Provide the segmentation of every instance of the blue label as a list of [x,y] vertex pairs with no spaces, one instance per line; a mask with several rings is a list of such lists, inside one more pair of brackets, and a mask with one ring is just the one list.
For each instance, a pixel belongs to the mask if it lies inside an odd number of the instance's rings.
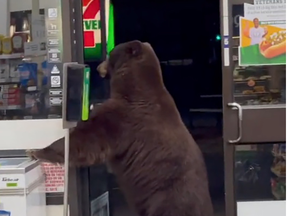
[[10,216],[11,214],[11,212],[3,210],[0,210],[0,216]]
[[20,65],[19,66],[18,68],[20,73],[20,77],[21,85],[23,86],[27,86],[29,81],[34,81],[34,85],[37,85],[37,67],[38,67],[37,63],[24,63]]
[[224,36],[223,40],[224,46],[224,48],[229,48],[229,36]]

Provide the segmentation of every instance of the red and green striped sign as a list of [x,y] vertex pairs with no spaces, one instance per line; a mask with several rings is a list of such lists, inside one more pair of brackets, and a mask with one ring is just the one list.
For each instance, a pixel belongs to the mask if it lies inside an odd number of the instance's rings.
[[[101,31],[102,29],[100,21],[100,0],[83,0],[83,12],[84,44],[84,56],[85,60],[91,60],[100,59],[102,54],[101,47],[102,49],[101,38]],[[109,0],[105,0],[106,11],[105,11],[108,16],[106,27],[107,44],[107,48],[108,54],[114,47],[114,15],[113,6]]]

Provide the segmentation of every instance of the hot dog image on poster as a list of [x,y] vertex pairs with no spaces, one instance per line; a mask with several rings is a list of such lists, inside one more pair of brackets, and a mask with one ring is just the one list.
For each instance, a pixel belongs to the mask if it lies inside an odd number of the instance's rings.
[[264,65],[286,65],[286,1],[282,0],[272,1],[266,1],[254,0],[254,4],[244,4],[244,17],[240,17],[240,22],[239,29],[240,35],[239,58],[239,66]]

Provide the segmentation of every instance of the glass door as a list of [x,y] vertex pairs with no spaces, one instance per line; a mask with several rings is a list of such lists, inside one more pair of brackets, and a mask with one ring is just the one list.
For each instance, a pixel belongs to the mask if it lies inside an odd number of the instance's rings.
[[250,216],[255,215],[285,215],[286,191],[286,140],[285,136],[286,100],[286,1],[279,0],[275,1],[253,0],[223,0],[221,4],[223,46],[223,107],[224,129],[225,173],[226,207],[226,215]]

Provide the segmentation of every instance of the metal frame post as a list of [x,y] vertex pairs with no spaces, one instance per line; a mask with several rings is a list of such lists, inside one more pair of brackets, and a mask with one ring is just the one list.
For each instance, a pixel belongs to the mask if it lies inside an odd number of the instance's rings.
[[[69,59],[62,59],[68,62],[76,62],[80,64],[84,64],[84,52],[83,35],[82,2],[81,0],[63,0],[62,3],[62,16],[63,20],[70,20],[70,25],[63,25],[63,38],[65,38],[63,46],[63,50],[67,52],[66,54],[64,51],[64,57],[62,58],[69,56]],[[69,206],[69,212],[70,216],[85,216],[90,215],[89,188],[89,172],[88,168],[81,168],[69,167],[69,182],[68,186],[69,194],[68,200]],[[65,114],[66,110],[63,110],[63,116],[67,116]]]

